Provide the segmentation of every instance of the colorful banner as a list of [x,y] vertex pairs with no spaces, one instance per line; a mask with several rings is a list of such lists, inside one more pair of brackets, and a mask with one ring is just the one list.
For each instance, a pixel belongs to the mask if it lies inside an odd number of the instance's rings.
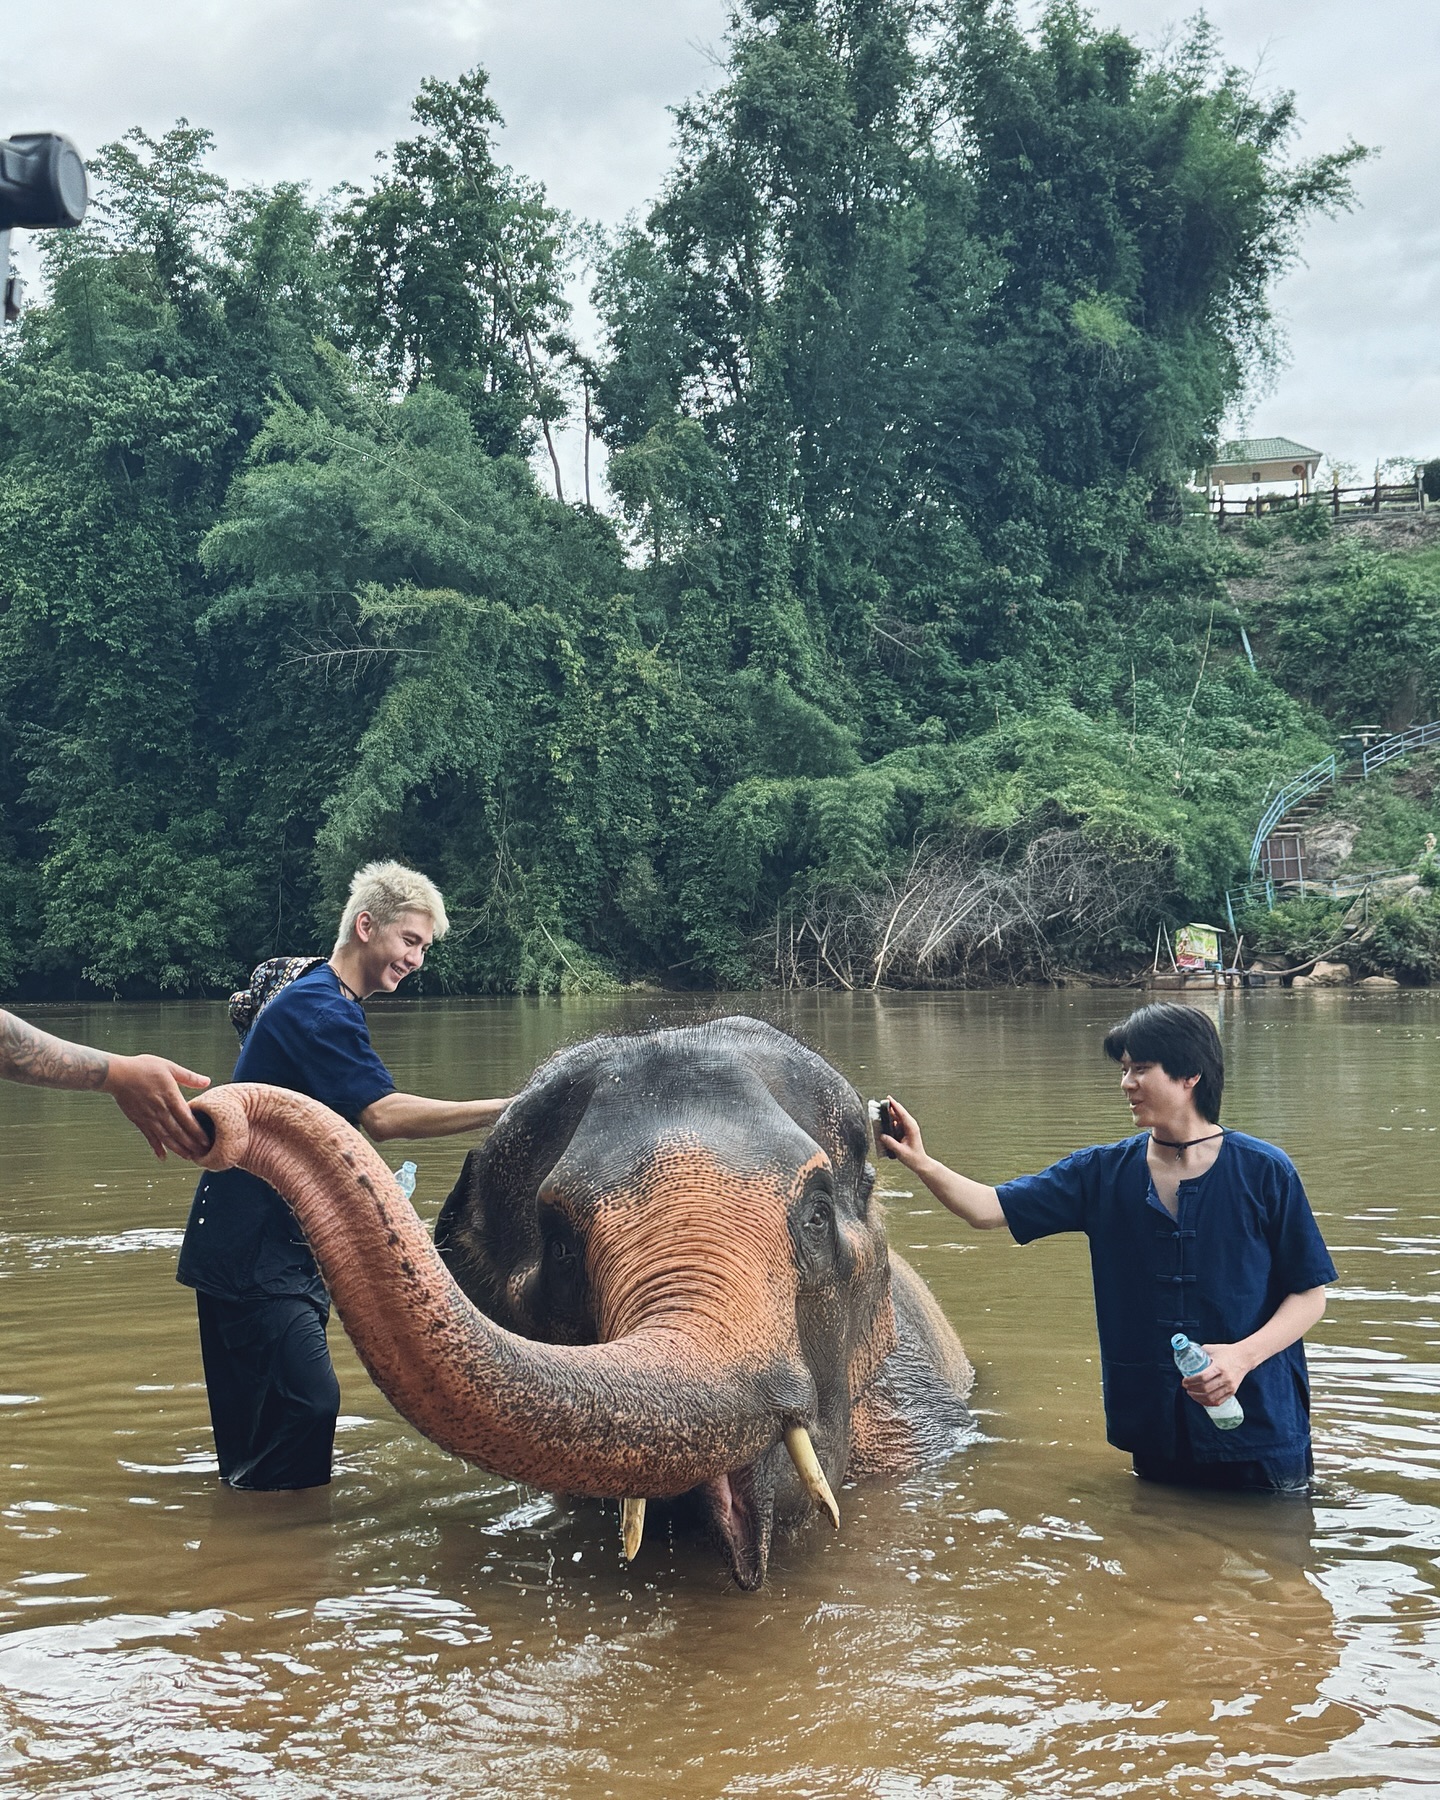
[[1214,970],[1222,967],[1219,929],[1201,924],[1191,924],[1175,930],[1174,951],[1176,965],[1181,972]]

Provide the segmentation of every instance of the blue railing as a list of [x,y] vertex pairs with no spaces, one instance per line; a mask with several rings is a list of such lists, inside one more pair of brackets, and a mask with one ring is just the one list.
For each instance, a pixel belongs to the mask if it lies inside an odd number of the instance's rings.
[[1412,727],[1403,732],[1391,736],[1364,750],[1361,758],[1362,772],[1365,778],[1374,770],[1395,758],[1412,750],[1440,742],[1440,720]]
[[[1233,932],[1236,908],[1243,910],[1263,900],[1271,911],[1276,903],[1276,883],[1269,875],[1256,880],[1265,841],[1287,813],[1301,801],[1327,786],[1337,785],[1338,757],[1332,753],[1284,785],[1267,805],[1254,835],[1249,862],[1249,880],[1239,888],[1226,891],[1225,901]],[[1440,721],[1434,721],[1386,737],[1364,749],[1358,759],[1363,779],[1393,759],[1425,746],[1440,745]],[[1386,870],[1352,878],[1351,882],[1298,879],[1283,882],[1288,894],[1319,894],[1338,899],[1364,892],[1373,881],[1404,871]]]
[[1250,854],[1249,871],[1252,878],[1259,866],[1263,845],[1279,821],[1298,803],[1326,786],[1334,786],[1337,773],[1337,758],[1333,753],[1288,782],[1275,796],[1263,815],[1255,833]]
[[[1400,875],[1415,875],[1414,865],[1408,868],[1390,868],[1368,871],[1349,878],[1312,879],[1307,877],[1283,882],[1285,899],[1319,897],[1333,900],[1354,899],[1368,893],[1378,884]],[[1232,934],[1238,935],[1237,915],[1256,908],[1263,902],[1267,910],[1273,911],[1277,902],[1277,883],[1271,878],[1266,877],[1226,891],[1225,904]]]

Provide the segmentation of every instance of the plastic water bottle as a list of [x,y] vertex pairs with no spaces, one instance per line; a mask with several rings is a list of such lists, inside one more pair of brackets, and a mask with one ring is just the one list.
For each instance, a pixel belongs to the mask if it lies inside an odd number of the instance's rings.
[[417,1165],[412,1161],[406,1160],[395,1173],[396,1184],[407,1199],[412,1199],[415,1188],[417,1173]]
[[[1212,1360],[1202,1347],[1196,1344],[1183,1333],[1176,1333],[1171,1340],[1175,1364],[1182,1375],[1188,1377],[1199,1373],[1210,1366]],[[1218,1430],[1230,1430],[1240,1425],[1244,1418],[1243,1408],[1235,1395],[1231,1395],[1218,1404],[1203,1407]]]

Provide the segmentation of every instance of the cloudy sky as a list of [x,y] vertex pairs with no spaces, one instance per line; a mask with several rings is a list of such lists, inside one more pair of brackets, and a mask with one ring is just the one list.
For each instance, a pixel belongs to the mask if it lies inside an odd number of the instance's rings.
[[[6,54],[0,67],[0,130],[65,129],[86,153],[137,123],[159,132],[182,114],[216,133],[216,167],[234,181],[306,178],[318,188],[371,175],[375,152],[405,130],[411,96],[426,74],[449,78],[483,61],[507,121],[503,156],[545,184],[555,204],[611,224],[647,203],[668,164],[669,107],[714,78],[727,9],[719,0],[150,0],[124,7],[107,0],[52,0],[6,11]],[[1310,153],[1355,138],[1381,152],[1358,172],[1359,209],[1312,226],[1301,265],[1277,295],[1290,340],[1290,366],[1240,423],[1250,432],[1288,434],[1368,473],[1378,457],[1440,454],[1440,130],[1440,6],[1357,0],[1212,0],[1208,9],[1231,61],[1259,70],[1265,86],[1294,88],[1304,121],[1298,149]],[[1153,43],[1194,7],[1190,0],[1097,0],[1097,16]]]

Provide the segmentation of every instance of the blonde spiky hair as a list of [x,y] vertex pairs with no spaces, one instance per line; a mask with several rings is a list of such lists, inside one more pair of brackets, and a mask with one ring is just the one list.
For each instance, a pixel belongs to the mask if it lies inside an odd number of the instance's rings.
[[368,864],[357,871],[352,880],[348,898],[339,926],[335,947],[337,952],[353,939],[356,919],[361,912],[367,912],[378,927],[385,927],[405,912],[419,912],[431,920],[435,940],[447,934],[449,923],[443,899],[438,889],[428,877],[397,862],[387,861]]

